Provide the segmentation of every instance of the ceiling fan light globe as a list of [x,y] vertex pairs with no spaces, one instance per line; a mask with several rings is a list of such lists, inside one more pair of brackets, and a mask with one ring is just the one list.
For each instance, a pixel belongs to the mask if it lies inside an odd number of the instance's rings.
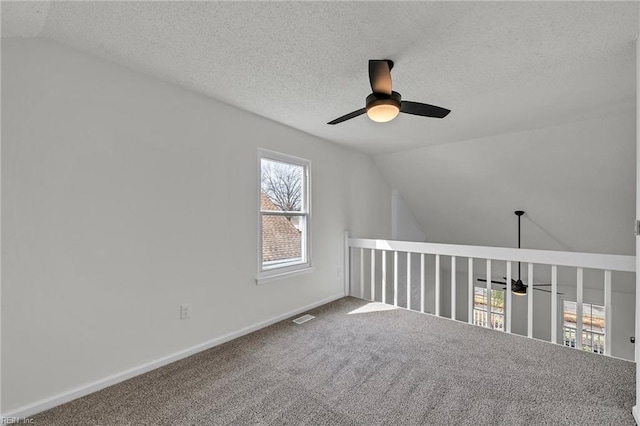
[[381,102],[367,108],[367,114],[369,118],[373,121],[381,123],[387,122],[392,120],[398,116],[399,112],[399,107],[393,103],[383,103]]
[[383,123],[393,120],[399,114],[401,107],[401,94],[392,91],[390,95],[382,93],[371,93],[366,99],[366,108],[367,114],[372,121]]

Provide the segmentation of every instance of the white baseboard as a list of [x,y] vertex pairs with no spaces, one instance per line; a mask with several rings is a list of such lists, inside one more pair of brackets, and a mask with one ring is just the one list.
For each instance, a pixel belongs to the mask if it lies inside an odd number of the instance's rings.
[[271,325],[298,314],[344,297],[341,293],[288,312],[203,343],[144,364],[131,368],[73,389],[21,407],[6,413],[0,414],[3,424],[8,424],[13,418],[27,418],[41,412],[92,393],[142,374],[219,345]]
[[637,405],[632,407],[632,413],[634,418],[637,425],[640,425],[640,409]]

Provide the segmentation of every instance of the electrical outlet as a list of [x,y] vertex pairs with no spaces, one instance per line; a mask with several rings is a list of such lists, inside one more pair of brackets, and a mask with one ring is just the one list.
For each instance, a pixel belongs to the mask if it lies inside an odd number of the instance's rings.
[[189,304],[182,304],[180,307],[180,319],[186,319],[190,318],[190,316],[191,308]]

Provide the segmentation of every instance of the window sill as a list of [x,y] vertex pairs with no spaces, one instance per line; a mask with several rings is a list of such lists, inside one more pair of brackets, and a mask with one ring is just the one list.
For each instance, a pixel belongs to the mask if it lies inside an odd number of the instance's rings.
[[259,285],[266,284],[271,282],[280,280],[300,275],[308,274],[314,271],[314,266],[305,266],[302,268],[293,270],[278,272],[274,272],[267,274],[259,274],[256,278],[256,284]]

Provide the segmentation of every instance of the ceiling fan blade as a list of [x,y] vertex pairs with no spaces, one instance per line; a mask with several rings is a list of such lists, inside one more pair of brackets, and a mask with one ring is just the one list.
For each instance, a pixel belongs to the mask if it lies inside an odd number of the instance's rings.
[[389,60],[369,60],[369,74],[370,84],[373,92],[391,95],[392,91],[392,85],[390,72],[393,66],[393,62]]
[[440,107],[432,105],[422,103],[407,101],[402,101],[400,111],[404,113],[421,116],[437,118],[443,118],[447,116],[451,111],[447,109]]
[[[506,282],[495,281],[493,280],[490,282],[497,284],[506,285]],[[482,282],[486,282],[486,279],[478,278],[477,280]]]
[[[551,291],[543,289],[538,288],[534,288],[534,290],[550,293],[552,293]],[[560,295],[564,295],[564,293],[558,292],[555,294]]]
[[366,113],[366,108],[362,108],[340,117],[327,123],[327,124],[332,125],[334,125],[345,121],[356,117],[365,113]]

